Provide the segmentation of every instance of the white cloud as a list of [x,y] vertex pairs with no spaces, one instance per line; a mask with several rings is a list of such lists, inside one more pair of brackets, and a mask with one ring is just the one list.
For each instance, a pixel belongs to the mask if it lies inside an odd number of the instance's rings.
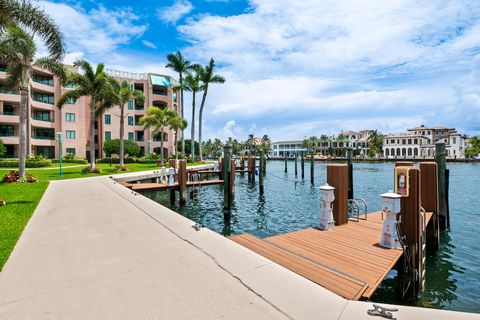
[[146,46],[153,49],[155,49],[158,47],[153,43],[151,42],[146,40],[142,40],[142,43]]
[[56,22],[60,27],[65,36],[68,52],[80,52],[99,57],[110,54],[114,51],[121,45],[128,44],[131,40],[140,36],[145,32],[148,26],[144,24],[139,23],[139,17],[133,13],[132,9],[126,8],[108,10],[103,6],[87,11],[83,10],[80,6],[73,7],[63,3],[58,3],[46,1],[39,1],[38,4],[43,7],[46,11]]
[[270,129],[273,139],[314,134],[318,135],[324,125],[329,130],[361,129],[369,126],[389,132],[402,131],[407,126],[423,123],[453,126],[470,133],[480,132],[478,113],[479,92],[477,83],[480,76],[480,46],[480,2],[474,0],[458,2],[433,1],[420,3],[414,0],[391,1],[375,0],[364,2],[327,0],[323,1],[311,0],[290,2],[288,6],[276,0],[251,0],[249,10],[243,14],[232,16],[203,15],[189,20],[177,29],[190,44],[184,51],[187,56],[204,63],[213,55],[227,80],[225,84],[213,87],[209,92],[206,120],[216,122],[225,117],[233,117],[239,126],[248,128],[251,122]]
[[187,0],[177,0],[170,6],[161,8],[157,10],[157,15],[159,19],[166,23],[174,25],[183,17],[189,14],[194,8],[191,2]]

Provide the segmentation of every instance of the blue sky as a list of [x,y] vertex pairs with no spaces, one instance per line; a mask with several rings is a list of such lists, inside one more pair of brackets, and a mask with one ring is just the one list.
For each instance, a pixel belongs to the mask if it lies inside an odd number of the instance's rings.
[[[82,1],[38,1],[52,15],[64,32],[68,46],[65,62],[70,63],[78,58],[86,58],[94,63],[103,62],[109,67],[129,71],[175,74],[164,68],[166,53],[181,50],[191,61],[205,64],[212,56],[216,61],[220,72],[228,82],[211,88],[204,117],[206,137],[231,137],[243,139],[250,133],[257,135],[269,134],[273,140],[288,139],[301,139],[306,136],[337,133],[342,130],[378,129],[384,133],[396,133],[420,124],[456,127],[463,133],[480,134],[480,0],[462,1],[432,0],[420,3],[413,0],[384,1],[328,0],[282,1],[276,0],[242,0]],[[190,120],[189,97],[186,101],[186,119]]]

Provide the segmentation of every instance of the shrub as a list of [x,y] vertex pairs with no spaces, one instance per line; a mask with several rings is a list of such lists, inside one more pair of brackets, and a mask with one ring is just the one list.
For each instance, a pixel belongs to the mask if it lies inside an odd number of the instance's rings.
[[[120,151],[120,140],[118,139],[112,139],[114,140],[109,140],[105,141],[104,145],[103,150],[106,154],[110,154],[119,155]],[[138,155],[140,151],[140,147],[139,144],[134,141],[126,140],[124,140],[124,151],[125,155],[134,156]]]
[[[119,158],[111,158],[111,161],[110,158],[104,158],[102,159],[98,159],[97,158],[96,163],[100,163],[109,164],[110,162],[116,164],[117,164],[121,161],[120,160]],[[138,159],[131,157],[124,159],[124,163],[136,163]]]
[[98,174],[102,172],[100,168],[95,167],[93,171],[90,171],[90,166],[87,166],[82,169],[82,173],[94,173]]
[[[31,168],[46,167],[51,166],[52,162],[52,161],[47,159],[39,160],[33,160],[29,158],[29,159],[26,160],[26,166],[27,168]],[[19,160],[1,160],[0,163],[0,167],[7,168],[19,167]]]
[[46,157],[44,155],[40,154],[38,155],[29,155],[26,160],[27,161],[41,161],[46,160]]
[[38,181],[38,179],[34,176],[28,173],[26,173],[26,175],[24,179],[21,179],[21,178],[18,171],[11,170],[8,174],[3,177],[3,182],[7,183],[20,182],[24,182],[33,183]]
[[77,159],[77,158],[74,153],[67,153],[63,156],[62,160],[68,161],[69,160],[73,160]]
[[115,170],[120,171],[129,171],[129,168],[126,166],[117,166],[116,165]]

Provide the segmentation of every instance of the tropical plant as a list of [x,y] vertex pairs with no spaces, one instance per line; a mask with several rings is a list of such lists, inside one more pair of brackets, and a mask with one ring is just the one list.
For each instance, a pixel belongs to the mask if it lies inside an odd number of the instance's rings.
[[65,68],[53,58],[41,58],[34,61],[35,56],[37,51],[33,36],[15,25],[8,26],[0,39],[0,61],[7,62],[7,73],[6,86],[15,90],[20,90],[19,127],[19,174],[23,179],[25,176],[25,166],[26,156],[29,152],[27,144],[27,134],[29,87],[29,81],[34,65],[50,71],[59,77],[60,81],[64,81],[66,74]]
[[[110,155],[114,154],[120,156],[119,162],[122,163],[121,154],[122,151],[124,152],[123,156],[124,158],[126,154],[130,157],[137,156],[140,152],[140,148],[139,144],[134,141],[128,140],[124,141],[124,146],[123,151],[121,145],[120,139],[111,139],[113,140],[108,140],[104,142],[103,150],[106,154]],[[123,163],[119,166],[123,167]]]
[[104,64],[99,63],[94,71],[90,63],[85,60],[79,60],[74,62],[74,66],[79,69],[81,73],[74,72],[69,74],[66,83],[74,87],[58,98],[57,107],[60,108],[70,100],[76,100],[83,96],[90,97],[90,126],[89,130],[90,138],[89,144],[90,158],[90,169],[93,173],[95,169],[95,121],[97,117],[103,113],[106,109],[110,108],[114,105],[118,105],[118,97],[113,86],[114,82],[112,78],[107,75],[104,71]]
[[[173,70],[179,74],[179,83],[180,97],[181,111],[180,115],[183,120],[184,116],[184,81],[183,75],[192,68],[190,61],[186,60],[180,51],[177,51],[175,54],[171,53],[167,55],[168,62],[165,66]],[[185,147],[184,130],[182,130],[182,154],[186,155],[185,154]]]
[[119,152],[120,162],[120,167],[124,167],[125,148],[124,137],[125,119],[129,114],[125,115],[125,107],[129,102],[133,100],[137,104],[144,104],[145,97],[142,91],[133,89],[131,85],[127,81],[123,81],[120,85],[115,80],[114,84],[114,88],[118,96],[118,104],[120,111],[120,117],[119,138],[120,148]]
[[199,144],[200,148],[199,152],[200,160],[203,160],[202,143],[202,134],[203,116],[203,112],[209,87],[210,84],[219,83],[225,83],[225,78],[218,74],[214,74],[215,68],[215,63],[213,58],[211,58],[208,65],[202,68],[202,67],[198,68],[199,77],[202,84],[200,89],[204,91],[203,92],[201,104],[199,112]]
[[148,109],[146,114],[139,119],[139,122],[144,125],[145,129],[151,129],[153,136],[160,131],[161,143],[161,153],[160,151],[161,164],[163,167],[164,163],[164,135],[165,127],[169,125],[172,118],[175,117],[176,113],[168,108],[169,107],[162,109],[158,107],[152,106],[148,108]]
[[472,136],[469,140],[469,146],[465,151],[465,156],[468,158],[472,158],[477,157],[480,153],[480,137],[478,136]]
[[6,148],[2,139],[0,139],[0,156],[1,158],[4,154],[5,156],[6,150]]
[[64,52],[64,45],[62,33],[60,32],[58,27],[50,17],[37,5],[32,4],[28,1],[4,0],[0,0],[0,35],[7,31],[9,26],[15,25],[25,30],[39,38],[47,47],[49,51],[49,58],[59,62],[63,58]]
[[371,131],[369,136],[368,139],[368,145],[369,149],[368,153],[369,157],[373,157],[378,154],[383,152],[382,151],[383,141],[384,135],[378,132],[378,130],[375,130]]
[[271,140],[269,136],[265,134],[265,135],[262,136],[261,141],[260,149],[263,150],[264,154],[268,155],[270,148]]
[[303,140],[302,146],[307,149],[307,153],[308,151],[313,154],[315,151],[316,147],[318,143],[318,138],[315,136],[311,136],[310,138],[306,139]]
[[323,154],[326,155],[326,153],[327,145],[329,141],[329,137],[327,135],[323,134],[322,134],[319,139],[319,141],[322,145],[323,150]]
[[175,136],[174,135],[175,153],[175,159],[178,160],[178,135],[179,131],[182,131],[187,127],[188,123],[185,119],[181,118],[175,111],[175,115],[170,119],[169,124],[170,128],[174,130]]
[[[190,125],[191,127],[191,140],[195,142],[195,118],[196,96],[197,92],[201,91],[199,71],[201,67],[195,64],[193,71],[188,71],[184,80],[183,88],[188,91],[192,92],[192,120]],[[191,144],[191,154],[192,162],[195,162],[195,153],[194,144]]]
[[345,150],[346,150],[345,143],[347,140],[348,139],[346,135],[342,133],[340,133],[337,137],[337,141],[341,144],[340,155],[343,156],[344,156]]

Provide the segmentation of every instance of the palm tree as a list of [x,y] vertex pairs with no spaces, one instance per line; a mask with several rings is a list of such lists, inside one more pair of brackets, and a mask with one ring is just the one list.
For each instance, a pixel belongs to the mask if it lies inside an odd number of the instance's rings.
[[203,161],[202,148],[202,134],[203,112],[208,91],[209,85],[215,83],[225,83],[225,78],[220,75],[214,74],[215,64],[214,60],[215,59],[211,58],[209,64],[203,68],[201,67],[198,69],[201,83],[202,82],[201,90],[203,90],[203,94],[199,114],[199,146],[200,160]]
[[378,132],[378,130],[375,130],[371,131],[369,136],[368,138],[369,156],[374,156],[377,154],[382,152],[383,141],[384,135]]
[[192,110],[191,133],[191,154],[192,162],[195,162],[195,151],[194,147],[195,143],[195,115],[196,93],[201,91],[199,72],[200,68],[198,65],[195,65],[195,68],[193,72],[188,71],[184,80],[184,89],[188,91],[192,92]]
[[62,64],[51,58],[41,58],[35,61],[34,60],[36,52],[36,46],[32,36],[17,26],[12,25],[7,28],[0,41],[0,61],[7,62],[7,77],[6,86],[20,91],[21,99],[19,114],[19,173],[21,177],[25,177],[25,163],[27,152],[27,148],[30,149],[27,145],[27,133],[29,92],[29,80],[32,72],[33,66],[38,66],[50,71],[59,77],[61,82],[65,80],[66,72]]
[[142,91],[133,89],[131,85],[127,81],[123,81],[120,85],[116,84],[118,96],[118,105],[120,109],[120,126],[119,131],[120,153],[120,167],[123,168],[124,164],[124,158],[125,154],[124,147],[124,122],[126,115],[124,114],[125,110],[125,105],[133,100],[137,103],[144,104],[145,97]]
[[161,141],[161,153],[160,151],[161,159],[161,165],[164,166],[164,151],[163,147],[164,143],[164,133],[165,127],[169,125],[172,118],[176,116],[176,112],[167,108],[162,109],[158,107],[152,106],[148,108],[148,109],[146,114],[139,119],[139,122],[144,125],[145,129],[151,129],[153,135],[160,131]]
[[104,71],[104,64],[99,63],[94,71],[90,63],[85,60],[79,60],[74,62],[74,66],[80,69],[82,73],[71,73],[66,81],[68,85],[72,85],[74,89],[70,90],[61,96],[57,102],[57,107],[60,108],[69,100],[76,100],[81,97],[85,96],[90,98],[90,126],[89,130],[90,136],[90,171],[93,172],[95,168],[95,121],[98,116],[102,114],[104,110],[118,104],[118,97],[112,85],[113,81]]
[[[190,61],[186,60],[180,51],[177,51],[175,54],[171,53],[167,55],[168,64],[166,64],[166,68],[170,68],[179,74],[179,85],[181,100],[181,113],[180,115],[183,120],[184,116],[184,96],[183,92],[184,88],[183,76],[186,72],[192,68]],[[185,142],[183,130],[182,131],[182,152],[185,156]]]
[[347,139],[347,136],[345,134],[341,133],[337,136],[337,141],[343,144],[342,145],[341,154],[339,155],[343,156],[344,154],[345,147],[344,144]]
[[326,155],[326,145],[325,145],[329,140],[328,136],[324,134],[322,134],[319,139],[319,140],[322,144],[323,148],[323,155]]
[[174,130],[175,135],[174,139],[175,147],[175,159],[178,160],[178,132],[183,130],[187,127],[188,123],[185,119],[181,118],[175,111],[175,115],[171,118],[169,122],[169,126]]
[[0,35],[7,31],[9,26],[14,25],[18,26],[26,30],[40,38],[47,47],[50,53],[49,57],[55,61],[59,61],[63,58],[64,50],[64,46],[62,34],[54,22],[38,5],[34,5],[27,1],[5,0],[0,0]]

